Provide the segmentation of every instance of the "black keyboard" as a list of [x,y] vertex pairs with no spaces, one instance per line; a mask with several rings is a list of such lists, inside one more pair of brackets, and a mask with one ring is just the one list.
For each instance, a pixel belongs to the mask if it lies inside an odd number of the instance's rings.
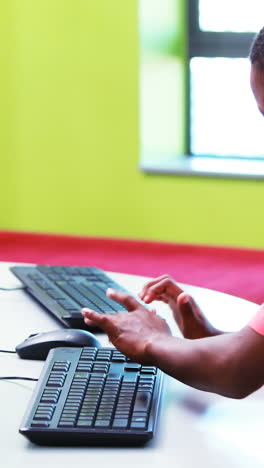
[[132,362],[116,349],[110,348],[102,348],[86,347],[84,348],[58,348],[51,350],[49,354],[19,430],[24,435],[32,442],[43,445],[138,445],[146,442],[154,436],[162,390],[162,372],[155,367],[142,365]]
[[33,296],[61,322],[68,328],[90,328],[85,325],[81,311],[82,307],[88,307],[100,313],[106,313],[127,312],[125,308],[117,302],[113,301],[106,296],[106,289],[111,288],[123,291],[128,292],[124,287],[114,281],[100,269],[93,267],[50,266],[39,265],[35,266],[16,266],[9,268],[19,280],[26,286],[26,290]]

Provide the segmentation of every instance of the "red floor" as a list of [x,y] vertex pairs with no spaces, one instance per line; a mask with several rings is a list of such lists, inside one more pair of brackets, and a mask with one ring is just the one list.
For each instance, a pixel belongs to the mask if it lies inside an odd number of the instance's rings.
[[68,236],[45,234],[6,232],[0,232],[0,261],[24,262],[44,264],[71,265],[91,265],[107,270],[155,277],[167,273],[174,277],[177,281],[213,289],[238,296],[260,304],[264,301],[264,250],[243,249],[154,242]]

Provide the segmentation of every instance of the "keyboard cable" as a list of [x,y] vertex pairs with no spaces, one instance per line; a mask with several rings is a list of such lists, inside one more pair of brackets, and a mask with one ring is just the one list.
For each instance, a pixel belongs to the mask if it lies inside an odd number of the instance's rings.
[[2,376],[1,375],[0,380],[23,380],[32,381],[36,381],[40,380],[38,378],[34,378],[21,376]]
[[[34,381],[38,381],[38,379],[36,378],[27,377],[19,376],[0,376],[0,380],[21,380]],[[0,290],[7,291],[22,290],[26,288],[24,287],[6,288],[0,287]],[[9,353],[16,354],[16,351],[8,350],[2,350],[1,348],[0,352],[5,353]]]
[[[25,380],[34,381],[38,381],[38,379],[36,378],[27,377],[19,376],[0,376],[0,380]],[[16,351],[8,350],[0,350],[0,352],[7,353],[17,354],[16,353]]]

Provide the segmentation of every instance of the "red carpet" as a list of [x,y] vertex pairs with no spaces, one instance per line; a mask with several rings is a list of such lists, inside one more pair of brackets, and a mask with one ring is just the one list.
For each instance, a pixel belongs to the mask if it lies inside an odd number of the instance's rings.
[[24,262],[56,265],[85,265],[96,266],[105,270],[155,277],[167,273],[180,282],[213,289],[240,297],[261,304],[264,300],[264,250],[203,246],[157,242],[96,238],[47,234],[0,232],[0,261]]

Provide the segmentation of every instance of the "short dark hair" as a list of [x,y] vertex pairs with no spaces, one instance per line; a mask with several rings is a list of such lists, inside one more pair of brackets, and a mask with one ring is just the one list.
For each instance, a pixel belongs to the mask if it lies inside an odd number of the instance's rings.
[[250,50],[249,58],[252,64],[259,64],[259,65],[264,67],[264,26],[255,37],[252,43]]

